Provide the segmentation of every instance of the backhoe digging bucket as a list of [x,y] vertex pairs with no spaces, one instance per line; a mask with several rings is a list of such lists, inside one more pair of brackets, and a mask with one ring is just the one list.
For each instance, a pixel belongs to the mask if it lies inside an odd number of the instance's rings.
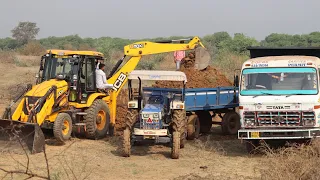
[[201,47],[197,47],[195,50],[195,69],[201,70],[205,69],[209,65],[211,57],[209,53],[205,48]]
[[[0,119],[0,137],[1,147],[5,147],[11,149],[9,150],[15,149],[15,147],[27,149],[33,154],[42,152],[45,144],[45,138],[43,133],[41,129],[38,124],[34,123],[28,123],[17,121]],[[4,143],[4,145],[1,144]],[[14,148],[11,147],[14,146]]]

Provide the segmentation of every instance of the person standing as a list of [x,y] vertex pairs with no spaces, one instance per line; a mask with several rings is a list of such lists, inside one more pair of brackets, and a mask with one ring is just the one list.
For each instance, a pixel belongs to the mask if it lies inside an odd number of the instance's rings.
[[185,51],[181,50],[177,51],[175,51],[174,54],[174,61],[176,64],[176,70],[180,70],[180,67],[182,59],[185,57]]

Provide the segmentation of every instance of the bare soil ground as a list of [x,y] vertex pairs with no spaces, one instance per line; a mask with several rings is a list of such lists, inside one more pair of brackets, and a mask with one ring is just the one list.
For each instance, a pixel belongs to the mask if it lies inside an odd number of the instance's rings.
[[[249,157],[240,141],[234,136],[222,136],[219,128],[212,128],[212,132],[207,135],[203,135],[200,139],[193,141],[188,141],[184,149],[182,149],[180,159],[174,161],[170,157],[170,147],[167,145],[146,145],[135,146],[131,157],[127,158],[121,157],[119,148],[121,143],[121,137],[117,136],[95,141],[75,138],[63,145],[56,145],[55,141],[48,138],[47,142],[46,151],[52,179],[182,179],[255,179],[260,178],[260,171],[263,165],[267,164],[267,159],[260,156]],[[16,92],[19,88],[18,84],[34,83],[34,76],[38,69],[36,66],[26,67],[20,67],[10,63],[0,63],[0,93],[2,101],[0,103],[0,111],[3,112],[4,108],[9,102],[10,96]],[[27,158],[22,149],[11,151],[10,146],[6,143],[0,144],[0,168],[7,170],[26,170]],[[38,154],[29,155],[30,165],[30,170],[34,173],[45,176],[46,174],[46,164],[43,153]],[[124,117],[126,97],[124,92],[120,98],[118,113],[119,120]],[[0,178],[7,176],[3,179],[26,179],[24,175],[7,174],[0,170]]]

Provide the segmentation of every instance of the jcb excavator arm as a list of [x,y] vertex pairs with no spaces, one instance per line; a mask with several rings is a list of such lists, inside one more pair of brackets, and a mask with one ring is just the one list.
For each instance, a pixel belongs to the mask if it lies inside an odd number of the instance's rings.
[[[113,90],[110,97],[105,97],[111,101],[109,105],[111,112],[111,123],[114,124],[116,117],[116,104],[117,106],[116,100],[118,95],[120,91],[127,82],[129,73],[135,69],[142,57],[142,56],[147,55],[163,53],[168,52],[173,52],[179,50],[190,50],[194,49],[199,46],[204,47],[201,42],[199,37],[194,37],[190,39],[170,40],[156,42],[142,41],[131,44],[124,47],[124,55],[117,63],[110,73],[108,77],[108,83],[113,84]],[[126,56],[130,57],[120,69],[119,68],[123,63]],[[183,43],[187,41],[189,43]]]

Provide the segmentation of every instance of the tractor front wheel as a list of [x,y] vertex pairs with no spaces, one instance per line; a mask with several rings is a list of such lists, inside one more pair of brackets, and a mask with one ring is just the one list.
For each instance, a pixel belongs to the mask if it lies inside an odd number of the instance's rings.
[[110,113],[108,105],[102,100],[100,99],[96,99],[93,103],[86,111],[87,114],[84,117],[84,121],[86,125],[86,137],[90,139],[99,139],[104,137],[107,133],[109,129],[110,121]]
[[70,115],[66,113],[59,113],[54,122],[53,131],[54,137],[55,137],[57,141],[62,142],[66,141],[66,140],[70,139],[72,131],[72,120]]

